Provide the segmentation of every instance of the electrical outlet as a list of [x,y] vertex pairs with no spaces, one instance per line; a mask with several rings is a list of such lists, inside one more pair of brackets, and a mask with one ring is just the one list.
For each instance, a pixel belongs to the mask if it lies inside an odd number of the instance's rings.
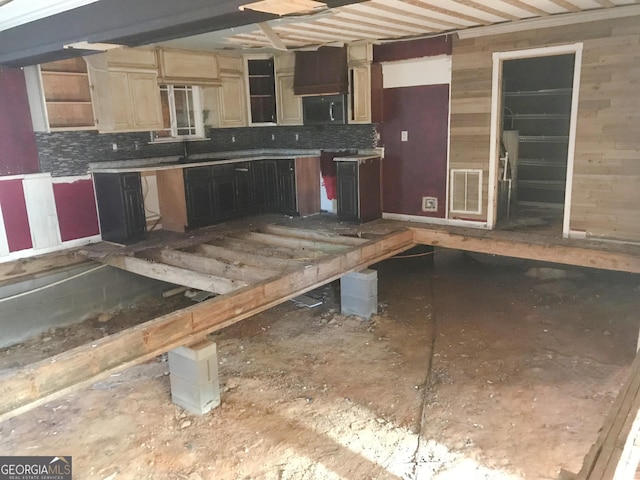
[[435,197],[422,197],[422,211],[425,212],[437,212],[438,208],[438,199]]
[[299,133],[295,133],[295,141],[299,141]]
[[274,141],[275,139],[275,135],[273,132],[271,135],[271,140]]
[[236,142],[236,137],[234,136],[231,137],[231,142],[234,143]]
[[115,153],[118,149],[118,147],[117,143],[113,143],[112,145],[112,149]]
[[401,131],[401,141],[403,142],[407,142],[408,140],[408,131]]

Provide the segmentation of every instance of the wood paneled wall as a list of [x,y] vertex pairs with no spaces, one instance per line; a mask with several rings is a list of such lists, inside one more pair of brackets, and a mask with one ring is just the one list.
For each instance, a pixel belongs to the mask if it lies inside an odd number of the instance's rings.
[[640,16],[551,28],[454,41],[452,63],[450,168],[481,168],[485,171],[483,190],[484,212],[473,219],[486,220],[491,118],[492,53],[583,42],[583,53],[581,70],[570,230],[586,232],[586,236],[640,242]]

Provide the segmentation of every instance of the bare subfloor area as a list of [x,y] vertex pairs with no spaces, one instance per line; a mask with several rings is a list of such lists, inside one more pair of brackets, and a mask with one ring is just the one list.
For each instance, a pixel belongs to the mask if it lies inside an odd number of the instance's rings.
[[[557,479],[561,468],[577,473],[628,371],[636,346],[640,305],[640,277],[589,270],[572,270],[566,275],[538,268],[524,275],[531,265],[501,262],[445,250],[437,251],[433,267],[424,258],[394,259],[378,265],[380,313],[368,322],[339,314],[339,284],[328,285],[314,293],[323,295],[324,305],[308,309],[289,302],[210,336],[218,345],[222,406],[202,417],[188,414],[171,403],[167,360],[163,356],[0,424],[0,450],[3,455],[72,455],[75,479],[291,479]],[[22,364],[20,357],[60,339],[55,332],[24,347],[6,349],[2,362],[8,367]],[[93,323],[109,332],[108,323],[121,320],[104,317]]]

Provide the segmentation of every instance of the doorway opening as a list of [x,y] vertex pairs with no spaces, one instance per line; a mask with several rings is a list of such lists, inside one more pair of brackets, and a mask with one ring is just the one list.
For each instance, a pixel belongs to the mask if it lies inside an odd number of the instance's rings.
[[563,231],[568,177],[576,57],[575,53],[560,54],[523,58],[504,59],[502,63],[501,100],[501,115],[499,125],[499,140],[500,150],[497,177],[497,193],[496,226],[500,229],[533,229],[555,235],[561,235]]

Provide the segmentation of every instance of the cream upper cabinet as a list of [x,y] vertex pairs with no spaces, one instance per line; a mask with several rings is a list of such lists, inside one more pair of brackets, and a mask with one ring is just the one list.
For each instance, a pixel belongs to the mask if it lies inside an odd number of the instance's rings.
[[247,126],[248,120],[246,102],[247,91],[244,78],[244,60],[242,56],[218,55],[218,62],[220,73],[220,85],[216,90],[216,114],[215,123],[217,127],[242,127]]
[[[123,51],[114,50],[104,54],[93,55],[86,58],[88,66],[92,100],[98,131],[103,132],[148,131],[161,129],[163,124],[160,93],[156,68],[152,68],[152,50],[144,50],[144,55],[132,54],[133,49],[123,49]],[[140,62],[146,59],[146,64]]]
[[303,125],[302,97],[294,95],[293,89],[295,58],[294,53],[282,53],[275,57],[276,92],[277,112],[277,123],[283,125]]
[[347,51],[349,70],[348,123],[371,123],[372,119],[371,98],[371,63],[373,59],[373,45],[366,43],[355,43],[349,45]]
[[221,75],[221,85],[218,89],[218,127],[242,127],[247,125],[247,111],[245,102],[246,92],[244,81],[244,76],[241,74],[229,74],[225,73]]
[[159,75],[161,83],[170,84],[182,83],[194,85],[220,85],[220,74],[217,55],[213,53],[196,51],[169,49],[158,49],[157,52],[159,63]]
[[302,125],[303,121],[302,101],[300,97],[293,94],[293,83],[294,79],[293,75],[278,75],[276,80],[277,84],[277,123],[284,125]]
[[157,69],[158,65],[156,51],[155,49],[143,48],[118,48],[107,51],[107,60],[110,66],[117,67],[125,67],[149,69]]
[[349,68],[350,95],[351,99],[349,103],[349,123],[371,123],[371,69],[370,65],[362,65]]

